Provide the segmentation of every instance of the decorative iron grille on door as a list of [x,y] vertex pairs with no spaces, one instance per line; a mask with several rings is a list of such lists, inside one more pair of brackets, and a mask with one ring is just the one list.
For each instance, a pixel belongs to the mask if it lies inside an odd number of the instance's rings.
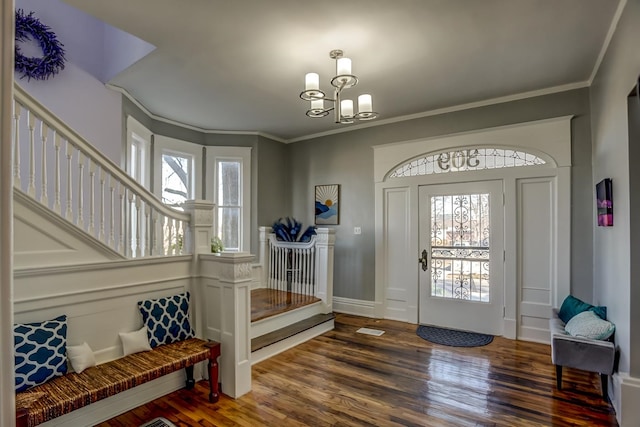
[[482,302],[490,302],[490,273],[489,269],[490,239],[490,215],[489,194],[465,194],[431,196],[431,273],[432,277],[431,296]]

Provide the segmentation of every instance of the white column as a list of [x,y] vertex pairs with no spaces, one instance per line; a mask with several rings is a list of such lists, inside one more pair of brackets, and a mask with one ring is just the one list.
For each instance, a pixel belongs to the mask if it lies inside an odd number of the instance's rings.
[[268,280],[270,260],[269,241],[269,237],[272,231],[272,227],[266,227],[262,226],[264,227],[259,227],[259,252],[260,258],[259,262],[261,267],[261,279],[260,288],[268,288]]
[[215,205],[211,202],[203,200],[189,200],[184,203],[184,211],[190,214],[191,218],[188,230],[184,230],[185,235],[183,243],[185,252],[193,254],[193,261],[192,270],[195,274],[194,285],[192,288],[193,298],[192,306],[194,310],[196,329],[197,336],[201,338],[205,336],[204,330],[206,326],[205,317],[207,306],[205,299],[205,293],[201,284],[200,275],[196,273],[199,271],[199,254],[207,254],[211,252],[211,248],[210,243],[213,236],[213,218]]
[[218,254],[203,254],[199,256],[200,268],[206,303],[205,324],[205,338],[221,342],[220,375],[223,393],[234,398],[238,398],[251,390],[251,344],[250,333],[252,265],[255,256],[247,253],[224,253]]
[[333,311],[332,307],[333,297],[333,282],[334,260],[335,229],[318,228],[316,239],[316,287],[316,296],[323,301],[324,309],[324,313],[329,313]]
[[0,173],[0,348],[4,350],[0,352],[0,426],[13,426],[15,422],[15,403],[14,358],[13,352],[6,350],[13,348],[13,268],[12,264],[13,238],[13,208],[12,155],[11,132],[12,124],[10,112],[12,107],[13,90],[14,48],[15,31],[14,24],[14,2],[10,0],[1,0],[0,8],[0,111],[4,112],[0,116]]

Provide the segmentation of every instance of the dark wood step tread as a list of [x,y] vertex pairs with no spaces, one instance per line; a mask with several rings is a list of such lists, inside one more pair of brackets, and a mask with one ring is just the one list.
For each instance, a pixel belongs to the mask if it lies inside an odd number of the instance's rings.
[[299,333],[312,328],[321,324],[335,319],[335,313],[329,313],[327,314],[318,314],[280,329],[255,338],[251,340],[251,351],[253,352],[286,339]]

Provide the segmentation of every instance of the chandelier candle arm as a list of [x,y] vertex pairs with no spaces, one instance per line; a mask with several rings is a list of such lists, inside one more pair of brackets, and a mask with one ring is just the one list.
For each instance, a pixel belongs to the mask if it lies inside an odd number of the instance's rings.
[[[358,78],[352,74],[352,63],[350,59],[343,56],[343,50],[331,50],[329,57],[336,60],[336,76],[333,77],[330,82],[334,89],[335,99],[327,98],[324,92],[320,90],[319,77],[318,73],[307,73],[305,76],[305,90],[300,93],[300,98],[306,101],[311,101],[310,109],[306,113],[307,116],[314,118],[324,117],[332,110],[334,110],[335,122],[345,124],[352,123],[357,120],[371,120],[377,118],[378,114],[372,110],[372,98],[370,94],[363,94],[358,97],[358,112],[354,114],[353,100],[349,99],[341,100],[341,94],[343,90],[355,86],[358,82]],[[325,109],[324,107],[324,100],[332,102],[335,106]]]

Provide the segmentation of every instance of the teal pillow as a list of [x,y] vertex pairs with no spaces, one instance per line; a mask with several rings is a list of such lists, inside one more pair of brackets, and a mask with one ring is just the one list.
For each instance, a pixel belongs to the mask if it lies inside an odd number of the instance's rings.
[[573,336],[599,340],[606,340],[615,332],[615,325],[608,321],[602,319],[591,310],[587,310],[574,316],[565,326],[565,331]]
[[576,315],[585,311],[592,311],[602,319],[606,320],[607,315],[606,311],[606,307],[602,306],[598,307],[584,302],[570,295],[565,298],[559,311],[558,316],[565,324]]

